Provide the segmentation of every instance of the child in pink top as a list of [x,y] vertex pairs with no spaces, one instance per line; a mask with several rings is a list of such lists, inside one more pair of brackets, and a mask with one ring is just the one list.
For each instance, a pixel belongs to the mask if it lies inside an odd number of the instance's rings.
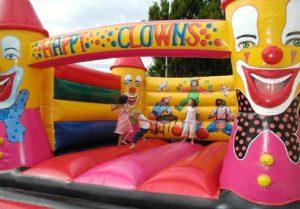
[[118,145],[125,144],[127,144],[126,140],[129,135],[132,131],[132,126],[130,121],[128,103],[127,105],[128,97],[125,95],[124,95],[119,98],[119,104],[117,105],[113,105],[111,109],[113,111],[118,110],[118,120],[115,132],[113,132],[119,134]]
[[196,133],[197,115],[198,117],[196,101],[192,99],[189,99],[188,105],[186,109],[186,115],[184,127],[181,137],[186,141],[187,137],[191,139],[191,143],[194,144],[194,140],[196,137]]

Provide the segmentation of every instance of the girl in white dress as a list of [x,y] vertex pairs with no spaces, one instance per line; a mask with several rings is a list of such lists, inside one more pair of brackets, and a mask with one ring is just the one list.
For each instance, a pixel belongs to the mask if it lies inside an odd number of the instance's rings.
[[188,105],[186,109],[186,115],[185,122],[183,130],[181,137],[185,140],[182,141],[185,142],[188,138],[191,139],[191,143],[194,144],[194,140],[196,137],[196,132],[197,116],[198,114],[197,109],[197,105],[195,100],[191,99],[189,99]]

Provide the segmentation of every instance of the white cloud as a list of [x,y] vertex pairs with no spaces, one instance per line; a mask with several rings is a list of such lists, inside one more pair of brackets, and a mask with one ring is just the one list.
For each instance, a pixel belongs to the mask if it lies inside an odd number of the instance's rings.
[[[51,36],[56,35],[73,32],[85,29],[108,25],[132,22],[137,22],[148,19],[148,8],[155,0],[80,0],[30,0],[40,19],[45,28],[48,30]],[[114,58],[105,60],[82,63],[83,65],[108,72],[110,67],[114,61]],[[152,64],[152,58],[142,58],[146,67]]]

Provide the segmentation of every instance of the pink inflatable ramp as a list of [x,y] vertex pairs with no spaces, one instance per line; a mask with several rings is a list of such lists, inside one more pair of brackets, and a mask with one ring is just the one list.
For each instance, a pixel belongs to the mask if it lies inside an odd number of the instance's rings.
[[214,143],[208,146],[202,151],[198,152],[193,155],[178,162],[166,169],[157,174],[141,185],[139,186],[139,190],[151,192],[166,193],[173,194],[194,196],[206,198],[216,198],[219,193],[219,178],[227,146],[227,143],[223,142],[217,142],[219,143]]
[[161,140],[148,140],[146,141],[140,141],[137,145],[136,149],[132,150],[129,149],[129,145],[123,146],[119,146],[105,147],[64,155],[53,158],[43,162],[23,172],[24,175],[39,176],[39,177],[52,178],[57,180],[70,181],[94,167],[98,165],[102,164],[108,161],[133,153],[147,150],[156,147],[161,146],[166,144],[166,142]]
[[116,159],[110,162],[105,163],[94,168],[83,174],[73,181],[77,182],[116,187],[126,189],[136,189],[137,185],[139,185],[144,182],[164,168],[171,165],[175,162],[193,154],[203,149],[200,145],[192,145],[188,143],[173,143],[146,151],[133,154]]

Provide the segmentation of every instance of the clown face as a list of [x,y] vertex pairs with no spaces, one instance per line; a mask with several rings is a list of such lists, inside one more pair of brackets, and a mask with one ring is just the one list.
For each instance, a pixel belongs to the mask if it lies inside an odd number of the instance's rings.
[[14,104],[18,95],[19,91],[19,86],[22,80],[23,74],[23,69],[19,67],[15,66],[19,58],[20,60],[20,41],[15,37],[11,36],[7,36],[2,39],[2,57],[13,64],[14,65],[4,72],[2,71],[0,75],[0,109],[3,109],[8,108]]
[[285,0],[285,7],[282,7],[282,0],[271,0],[258,5],[256,0],[247,0],[244,5],[232,3],[236,7],[227,14],[227,19],[231,21],[231,25],[233,34],[232,41],[233,46],[232,57],[232,63],[235,68],[235,77],[237,82],[237,86],[245,93],[255,112],[264,115],[277,115],[285,111],[292,102],[299,87],[300,75],[299,76],[300,62],[300,11],[299,13],[300,4],[300,0]]
[[138,75],[136,76],[135,77],[130,74],[126,74],[124,77],[123,83],[125,87],[125,95],[129,96],[128,97],[128,104],[130,108],[133,108],[137,104],[140,97],[141,86],[142,86],[143,81],[142,77]]

